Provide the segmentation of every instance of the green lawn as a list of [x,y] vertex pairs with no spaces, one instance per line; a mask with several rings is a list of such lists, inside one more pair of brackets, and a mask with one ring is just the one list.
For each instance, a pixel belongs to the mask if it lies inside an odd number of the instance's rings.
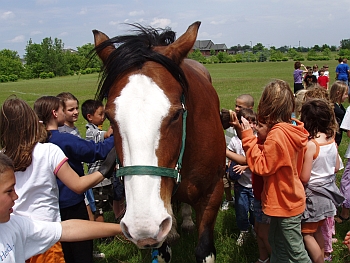
[[[293,87],[293,80],[294,62],[288,62],[215,64],[205,65],[211,73],[214,86],[218,93],[221,103],[221,108],[234,108],[236,96],[247,92],[254,97],[257,105],[263,88],[269,81],[276,78],[286,80]],[[43,95],[56,95],[61,92],[68,91],[72,93],[79,99],[80,103],[87,99],[94,98],[98,83],[98,74],[64,77],[51,79],[18,81],[14,83],[0,83],[0,103],[13,94],[27,101],[31,106],[37,98]],[[215,239],[217,251],[217,262],[222,263],[238,262],[243,263],[255,262],[258,257],[257,245],[253,237],[244,247],[239,247],[235,244],[239,231],[236,226],[234,208],[224,212],[219,212],[215,229]],[[150,250],[138,250],[135,246],[117,239],[111,243],[107,244],[96,241],[95,243],[98,249],[106,254],[106,259],[95,262],[126,262],[130,263],[151,262]],[[179,230],[182,237],[172,248],[173,252],[173,263],[195,262],[193,253],[197,239],[195,233],[183,233]],[[350,226],[349,222],[342,225],[336,225],[336,235],[338,242],[334,244],[333,263],[350,262],[349,252],[341,242]],[[350,140],[344,135],[342,143],[338,149],[342,157]],[[336,60],[326,62],[330,66],[331,84],[335,76]],[[77,125],[81,133],[85,133],[85,120],[80,115]],[[316,63],[321,67],[325,62],[303,62],[310,66]],[[339,172],[337,176],[339,182],[342,172]],[[111,221],[114,215],[109,214]],[[349,103],[345,103],[346,108]]]

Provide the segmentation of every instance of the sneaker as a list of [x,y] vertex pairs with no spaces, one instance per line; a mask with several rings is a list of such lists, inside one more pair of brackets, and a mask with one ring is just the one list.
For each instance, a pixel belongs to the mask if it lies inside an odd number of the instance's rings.
[[234,207],[235,201],[234,197],[232,197],[232,201],[230,201],[224,200],[224,201],[221,207],[221,210],[224,211],[229,209],[229,205],[230,206]]
[[242,246],[244,243],[244,242],[247,238],[249,234],[249,232],[247,231],[241,231],[239,236],[236,242],[236,243],[238,246]]
[[93,257],[96,258],[105,258],[105,254],[103,253],[101,253],[97,251],[93,251]]
[[225,211],[229,209],[229,201],[227,201],[225,200],[222,205],[221,207],[221,211]]
[[325,263],[327,261],[328,262],[332,262],[332,255],[330,254],[329,256],[324,258]]

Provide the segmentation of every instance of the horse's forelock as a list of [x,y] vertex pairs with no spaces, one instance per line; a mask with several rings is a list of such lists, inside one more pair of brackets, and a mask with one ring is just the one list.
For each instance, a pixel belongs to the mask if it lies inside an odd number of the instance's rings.
[[153,50],[154,46],[167,46],[175,41],[175,32],[171,31],[169,28],[164,30],[143,27],[138,24],[134,24],[135,30],[139,34],[131,35],[117,36],[108,40],[107,40],[95,48],[95,53],[101,51],[108,46],[114,45],[117,48],[111,52],[104,66],[102,77],[100,80],[99,87],[96,95],[97,99],[102,100],[107,96],[110,88],[116,80],[123,75],[123,73],[133,70],[141,69],[146,61],[153,61],[160,64],[165,67],[182,86],[185,90],[187,86],[187,82],[184,74],[181,68],[173,61],[167,57]]

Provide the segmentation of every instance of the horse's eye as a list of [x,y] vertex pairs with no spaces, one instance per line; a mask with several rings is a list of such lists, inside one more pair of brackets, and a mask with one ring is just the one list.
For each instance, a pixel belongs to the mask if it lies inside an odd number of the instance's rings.
[[183,111],[182,109],[181,109],[177,111],[174,115],[172,119],[172,121],[174,121],[178,120]]

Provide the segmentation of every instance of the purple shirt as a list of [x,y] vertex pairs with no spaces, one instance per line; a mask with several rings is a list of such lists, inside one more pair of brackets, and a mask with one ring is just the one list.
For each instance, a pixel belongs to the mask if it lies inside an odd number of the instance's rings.
[[294,78],[294,83],[302,83],[302,78],[303,70],[299,69],[296,69],[293,74]]

